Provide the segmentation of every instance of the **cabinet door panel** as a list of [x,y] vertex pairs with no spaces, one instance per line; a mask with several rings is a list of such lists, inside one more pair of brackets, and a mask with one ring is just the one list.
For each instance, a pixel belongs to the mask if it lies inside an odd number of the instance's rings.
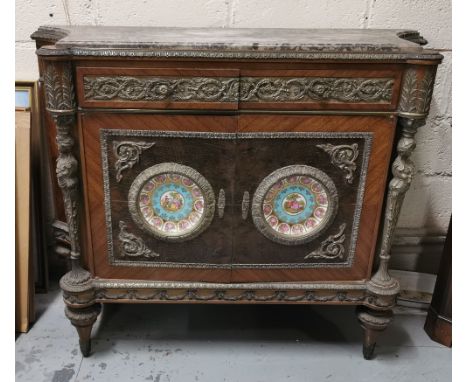
[[[376,227],[379,219],[395,123],[388,118],[374,117],[246,116],[240,118],[237,148],[235,201],[239,212],[235,214],[233,272],[233,281],[261,281],[300,280],[310,281],[343,280],[358,280],[366,278],[369,272],[376,236]],[[242,218],[242,197],[249,192],[249,213]]]
[[[150,115],[90,115],[82,117],[82,128],[87,174],[87,193],[95,274],[100,277],[112,277],[189,280],[228,281],[232,254],[232,180],[234,176],[234,162],[235,135],[233,120],[228,117],[177,117]],[[220,206],[219,192],[224,193],[224,205]],[[218,130],[211,133],[196,132],[203,129]],[[219,208],[224,208],[224,216],[219,213]],[[95,189],[103,189],[95,194]]]

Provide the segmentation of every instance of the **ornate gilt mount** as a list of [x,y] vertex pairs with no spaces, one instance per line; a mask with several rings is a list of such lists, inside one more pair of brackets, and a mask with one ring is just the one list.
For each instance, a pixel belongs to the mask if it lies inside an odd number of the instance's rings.
[[117,142],[119,141],[113,141],[113,150],[114,154],[117,159],[114,165],[116,172],[116,178],[117,182],[121,181],[123,177],[122,172],[126,170],[131,169],[135,164],[139,162],[140,156],[144,150],[146,150],[154,145],[154,143],[145,142],[125,141]]
[[119,224],[120,231],[118,236],[120,243],[120,256],[123,257],[153,259],[159,257],[160,255],[150,250],[145,244],[141,238],[129,232],[128,233],[127,225],[122,221],[120,221]]
[[346,226],[345,222],[340,225],[338,233],[331,235],[325,240],[321,244],[320,248],[317,250],[312,252],[304,257],[304,259],[323,259],[327,260],[334,259],[342,259],[344,255],[345,251],[344,242],[346,238],[344,233]]
[[364,102],[391,102],[394,80],[389,78],[344,78],[322,77],[300,77],[294,78],[272,77],[242,77],[240,84],[240,101],[245,102],[297,102],[338,101],[347,103]]
[[352,184],[354,177],[354,173],[357,167],[356,162],[355,162],[359,155],[358,144],[356,143],[349,145],[333,145],[328,143],[324,144],[317,145],[317,147],[323,150],[330,155],[332,164],[345,172],[345,179],[347,183]]

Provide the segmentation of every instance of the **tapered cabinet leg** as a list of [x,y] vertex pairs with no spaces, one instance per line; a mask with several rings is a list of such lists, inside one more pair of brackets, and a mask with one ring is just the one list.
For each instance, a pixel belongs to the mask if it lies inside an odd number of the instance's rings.
[[393,317],[393,313],[392,310],[379,311],[370,309],[366,307],[358,306],[356,314],[361,326],[364,330],[363,347],[363,355],[366,360],[371,360],[374,356],[374,351],[378,335],[387,328]]
[[91,331],[94,324],[101,310],[101,304],[95,304],[85,308],[72,308],[67,306],[65,309],[65,313],[67,317],[76,328],[79,336],[79,341],[80,349],[84,357],[88,357],[90,355],[91,347]]

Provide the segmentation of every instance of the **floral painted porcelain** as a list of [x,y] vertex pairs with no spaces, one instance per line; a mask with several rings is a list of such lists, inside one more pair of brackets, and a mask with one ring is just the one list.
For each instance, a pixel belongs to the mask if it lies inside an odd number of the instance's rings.
[[212,220],[214,211],[214,196],[213,191],[207,180],[192,168],[172,163],[164,163],[149,168],[138,175],[130,188],[129,197],[129,206],[132,216],[137,223],[158,238],[174,241],[192,238],[202,232]]
[[309,241],[316,237],[332,220],[336,212],[338,201],[336,187],[328,176],[320,170],[307,166],[298,165],[285,167],[273,172],[263,180],[255,193],[252,211],[254,222],[259,230],[272,240],[285,244],[301,244]]

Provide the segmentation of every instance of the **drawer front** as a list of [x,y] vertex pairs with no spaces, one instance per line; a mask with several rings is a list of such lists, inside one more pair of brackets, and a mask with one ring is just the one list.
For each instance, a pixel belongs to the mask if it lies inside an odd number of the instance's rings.
[[245,116],[240,119],[237,149],[235,197],[236,206],[233,260],[233,281],[294,281],[361,280],[368,276],[372,262],[393,136],[394,122],[390,118],[370,117],[353,117]]
[[241,75],[239,97],[239,109],[312,110],[396,110],[401,77],[401,71],[397,69],[390,70],[360,69],[350,70],[341,69],[333,70],[242,70]]
[[[87,194],[95,273],[100,277],[144,278],[165,280],[228,281],[232,258],[232,193],[231,185],[234,174],[234,142],[233,122],[230,118],[217,117],[128,115],[104,115],[95,113],[82,117],[87,183]],[[179,131],[188,127],[193,129],[210,128],[219,132],[187,132]]]
[[80,106],[88,108],[125,108],[132,109],[136,108],[149,109],[209,109],[234,110],[238,108],[239,71],[228,69],[198,69],[176,68],[147,68],[77,67],[77,85],[78,101]]
[[162,68],[84,67],[77,67],[77,91],[80,106],[86,108],[199,109],[226,110],[246,109],[295,110],[350,110],[391,111],[396,110],[402,73],[399,67],[385,67],[381,69],[374,68],[298,70],[212,69]]

